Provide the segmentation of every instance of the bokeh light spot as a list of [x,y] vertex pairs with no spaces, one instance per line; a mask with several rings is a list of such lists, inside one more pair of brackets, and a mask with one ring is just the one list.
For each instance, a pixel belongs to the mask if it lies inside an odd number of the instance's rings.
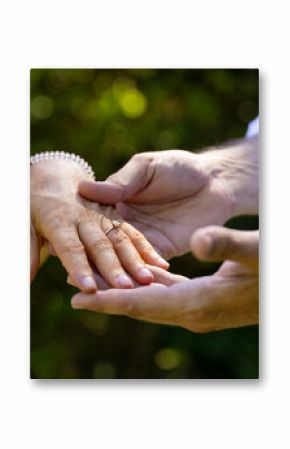
[[164,348],[157,352],[155,356],[155,362],[158,367],[163,370],[169,370],[173,369],[177,367],[181,364],[182,358],[180,352],[172,348]]
[[31,103],[31,113],[34,118],[41,119],[45,119],[51,116],[53,112],[54,108],[54,103],[53,101],[50,97],[43,95],[34,98]]
[[125,116],[129,118],[135,118],[139,117],[144,114],[147,107],[147,100],[143,93],[135,88],[130,88],[124,91],[118,98],[119,103],[122,111]]
[[110,322],[110,318],[108,315],[102,314],[89,314],[85,313],[82,317],[82,321],[83,323],[86,327],[88,329],[93,333],[98,336],[101,336],[106,334],[108,330]]

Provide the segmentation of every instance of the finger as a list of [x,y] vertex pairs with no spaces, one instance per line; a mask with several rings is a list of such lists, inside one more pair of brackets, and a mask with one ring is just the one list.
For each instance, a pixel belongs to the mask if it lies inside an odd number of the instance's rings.
[[240,231],[217,226],[209,226],[198,230],[194,233],[191,239],[191,247],[193,252],[199,259],[213,261],[232,260],[247,263],[257,262],[258,258],[259,242],[259,231]]
[[[110,288],[109,284],[101,277],[98,273],[94,272],[94,277],[99,290],[106,290]],[[77,286],[70,276],[68,276],[67,279],[67,283],[72,286],[77,288]]]
[[158,267],[150,265],[148,265],[148,267],[152,273],[154,277],[154,282],[158,284],[161,284],[168,287],[180,282],[188,281],[191,280],[183,276],[174,274],[164,270]]
[[[106,291],[99,291],[93,295],[88,295],[81,293],[74,296],[71,301],[72,307],[76,309],[82,309],[116,315],[122,315],[155,323],[177,325],[199,332],[204,332],[204,320],[208,320],[207,315],[204,315],[204,308],[208,306],[208,296],[211,297],[212,289],[207,278],[201,278],[179,283],[170,287],[153,283],[149,286],[128,290],[110,289]],[[215,288],[215,296],[218,289]]]
[[112,183],[108,181],[103,182],[99,181],[95,182],[91,181],[81,181],[78,186],[78,193],[87,199],[96,202],[106,204],[115,204],[122,201],[124,196],[124,188],[120,185]]
[[72,286],[77,288],[77,286],[73,279],[72,280],[71,276],[68,275],[67,278],[67,284],[68,284]]
[[40,259],[40,243],[38,238],[32,225],[30,225],[30,281],[32,282],[36,274],[39,267]]
[[109,177],[105,182],[94,182],[84,181],[79,184],[78,189],[79,194],[92,201],[107,204],[115,204],[130,198],[143,189],[150,179],[149,166],[151,160],[151,156],[144,154],[135,154],[128,163],[117,172]]
[[[178,275],[171,273],[153,265],[147,264],[146,267],[150,270],[153,275],[155,284],[161,284],[168,287],[180,282],[189,281],[190,279],[184,276]],[[94,276],[99,290],[106,290],[110,288],[109,284],[94,270]],[[77,286],[69,275],[67,278],[67,283],[72,286],[77,287]],[[141,287],[141,284],[139,284],[133,280],[134,287]]]
[[60,228],[54,232],[51,236],[47,235],[49,240],[53,246],[54,250],[68,273],[75,284],[80,290],[90,293],[96,291],[96,284],[93,275],[92,269],[89,263],[83,246],[75,228]]
[[[131,241],[127,234],[123,231],[121,227],[112,229],[107,236],[114,248],[124,268],[128,273],[132,275],[135,280],[141,284],[150,284],[153,280],[153,276],[149,269],[145,265],[145,264],[140,255]],[[110,223],[109,226],[113,226]]]
[[72,307],[76,309],[83,309],[115,315],[124,315],[141,319],[159,319],[161,323],[162,317],[168,315],[168,309],[170,309],[170,305],[168,303],[168,291],[167,287],[158,285],[149,285],[151,286],[142,287],[130,290],[116,289],[111,289],[91,295],[87,295],[80,293],[75,295],[71,301]]
[[172,258],[175,253],[176,253],[176,249],[172,242],[169,240],[163,232],[152,228],[141,223],[136,220],[132,219],[128,219],[120,213],[121,216],[126,219],[126,222],[128,222],[136,229],[143,234],[148,241],[158,252],[164,260]]
[[89,221],[82,221],[79,226],[79,235],[96,268],[102,277],[112,286],[118,288],[133,288],[133,284],[131,279],[125,272],[110,241],[100,227],[99,222]]
[[[94,271],[94,277],[99,290],[107,290],[111,288],[111,287],[104,279],[100,274]],[[69,275],[67,278],[67,283],[72,286],[77,287]],[[139,287],[142,285],[138,283],[137,283],[133,278],[132,280],[134,288]],[[152,266],[148,266],[149,270],[151,267]]]
[[128,223],[122,223],[122,228],[129,237],[133,243],[138,252],[146,263],[158,266],[165,269],[169,269],[169,264],[166,260],[162,258],[148,241],[142,233],[138,231],[138,230]]

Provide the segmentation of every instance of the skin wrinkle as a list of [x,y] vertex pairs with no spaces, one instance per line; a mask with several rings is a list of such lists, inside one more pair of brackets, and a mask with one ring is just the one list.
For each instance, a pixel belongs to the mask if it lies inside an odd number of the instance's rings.
[[[145,166],[147,163],[147,169],[145,172],[147,176],[146,177],[144,181],[144,185],[142,186],[138,192],[138,196],[139,195],[149,187],[152,182],[153,178],[154,178],[156,166],[155,168],[154,163],[154,159],[152,158],[147,158],[144,160],[143,158],[142,163],[145,162]],[[126,185],[124,188],[124,194],[123,199],[127,197],[126,193]],[[134,201],[134,195],[131,200],[133,203]],[[129,203],[131,202],[129,201],[128,201]]]
[[[258,180],[258,161],[259,163],[258,149],[259,141],[257,137],[249,139],[243,139],[232,142],[228,145],[224,145],[223,148],[218,148],[203,152],[205,166],[210,172],[214,172],[217,177],[218,181],[221,181],[222,185],[232,204],[231,210],[231,214],[236,215],[251,214],[255,214],[257,210],[258,199],[259,195]],[[243,189],[240,188],[241,180],[248,180],[248,182],[243,182]],[[219,165],[219,170],[216,169],[216,165]],[[240,210],[240,205],[244,206]]]
[[[143,165],[144,163],[147,168],[139,168],[143,176],[144,180],[141,184],[140,191],[145,190],[150,183],[154,173],[154,169],[151,163],[153,158],[144,158],[141,152],[138,154],[133,156],[132,160],[139,165]],[[128,195],[128,184],[126,178],[124,181],[119,177],[117,183],[115,179],[118,173],[108,177],[106,181],[115,185],[118,187],[121,187],[121,197],[119,202],[124,202]]]

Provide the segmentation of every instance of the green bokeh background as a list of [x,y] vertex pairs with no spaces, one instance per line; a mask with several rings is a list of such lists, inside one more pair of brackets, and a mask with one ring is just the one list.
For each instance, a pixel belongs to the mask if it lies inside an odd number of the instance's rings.
[[[258,103],[259,79],[258,70],[233,69],[196,70],[112,69],[32,69],[31,74],[31,154],[47,150],[67,150],[81,155],[93,166],[97,179],[102,180],[122,166],[134,154],[138,152],[179,148],[195,151],[207,146],[244,136],[248,122],[258,115]],[[245,379],[257,378],[259,362],[257,326],[199,335],[179,328],[149,324],[125,318],[72,310],[70,306],[70,298],[76,290],[66,284],[66,274],[57,258],[49,258],[42,267],[31,287],[31,378],[196,378],[213,379],[222,378]],[[213,273],[219,265],[201,263],[189,255],[171,261],[171,271],[193,277]],[[238,217],[227,225],[242,229],[254,229],[258,227],[258,217]]]

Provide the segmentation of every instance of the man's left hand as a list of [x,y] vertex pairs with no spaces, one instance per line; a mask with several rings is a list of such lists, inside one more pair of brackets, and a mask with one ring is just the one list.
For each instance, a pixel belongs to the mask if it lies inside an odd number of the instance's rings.
[[110,289],[90,295],[81,293],[76,294],[72,299],[72,306],[77,309],[85,309],[93,311],[126,316],[150,322],[180,326],[195,332],[201,333],[255,324],[258,322],[258,255],[259,235],[258,231],[238,231],[217,226],[211,226],[197,230],[192,237],[191,242],[192,251],[199,259],[213,261],[225,261],[214,275],[191,279],[169,273],[157,267],[151,267],[154,274],[154,283],[149,286],[136,288],[131,290]]

